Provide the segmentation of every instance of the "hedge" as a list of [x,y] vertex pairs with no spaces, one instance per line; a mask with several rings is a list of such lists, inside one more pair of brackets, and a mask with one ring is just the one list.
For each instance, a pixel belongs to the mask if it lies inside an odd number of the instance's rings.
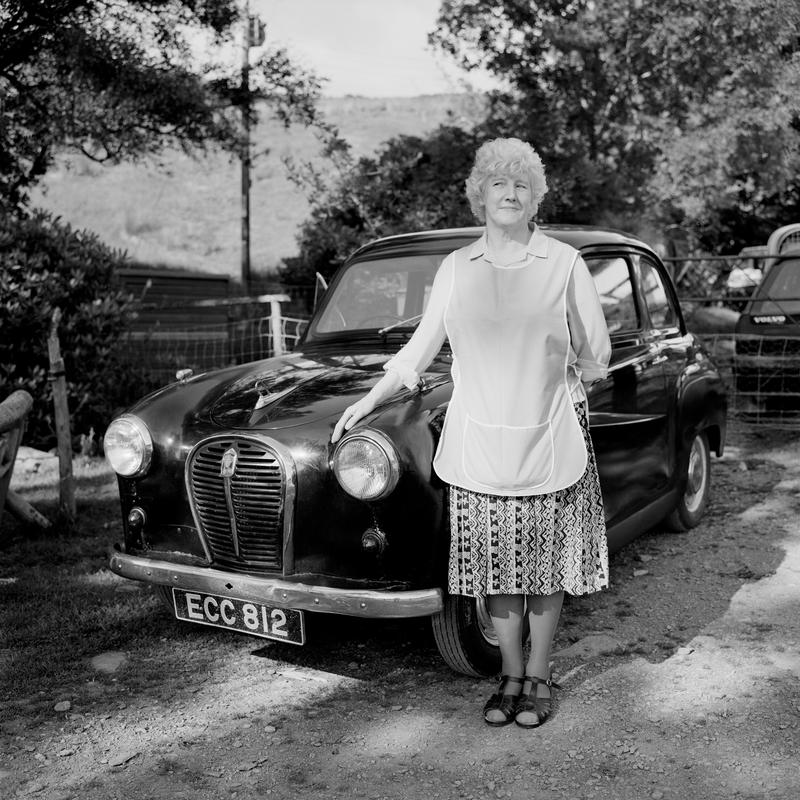
[[29,417],[25,443],[48,450],[56,444],[47,343],[54,310],[58,307],[63,312],[58,334],[65,366],[73,436],[75,443],[92,431],[99,438],[115,410],[150,388],[140,369],[127,363],[123,351],[124,334],[133,315],[133,299],[121,291],[115,280],[115,270],[126,263],[125,255],[106,246],[93,233],[77,230],[40,210],[18,217],[8,215],[0,218],[0,400],[18,388],[27,390],[34,398],[34,407]]

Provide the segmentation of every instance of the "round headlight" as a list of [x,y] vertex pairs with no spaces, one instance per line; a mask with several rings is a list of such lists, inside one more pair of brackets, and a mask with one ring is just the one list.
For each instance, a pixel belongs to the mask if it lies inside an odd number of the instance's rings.
[[399,458],[393,444],[386,436],[376,431],[366,430],[343,439],[336,449],[333,456],[333,469],[338,482],[347,493],[361,500],[375,500],[387,496],[395,487],[400,475]]
[[124,477],[134,477],[145,473],[150,464],[153,448],[152,438],[147,427],[138,417],[126,414],[112,421],[106,431],[104,438],[104,450],[106,458],[115,472]]

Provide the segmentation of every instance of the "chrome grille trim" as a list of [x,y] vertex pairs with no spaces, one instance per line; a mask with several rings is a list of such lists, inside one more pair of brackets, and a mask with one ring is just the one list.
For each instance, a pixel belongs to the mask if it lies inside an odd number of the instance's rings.
[[[185,484],[194,520],[209,561],[235,568],[291,574],[293,570],[292,526],[296,484],[294,462],[287,448],[268,437],[255,434],[218,434],[199,441],[188,454],[185,469]],[[235,524],[232,529],[224,479],[219,475],[222,456],[230,446],[238,450],[236,470],[230,481],[230,503],[235,515]]]

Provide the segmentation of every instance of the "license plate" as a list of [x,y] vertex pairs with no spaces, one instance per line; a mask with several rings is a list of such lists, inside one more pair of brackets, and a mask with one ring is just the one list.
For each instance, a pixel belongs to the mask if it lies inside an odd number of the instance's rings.
[[305,643],[304,612],[295,609],[277,608],[234,598],[185,590],[173,587],[172,591],[176,617],[183,620],[241,632],[276,640],[301,645]]

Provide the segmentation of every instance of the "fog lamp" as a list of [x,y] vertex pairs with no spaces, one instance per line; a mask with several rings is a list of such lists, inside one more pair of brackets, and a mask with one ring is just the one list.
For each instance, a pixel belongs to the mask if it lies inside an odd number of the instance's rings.
[[137,535],[142,531],[146,521],[146,515],[143,509],[137,507],[133,507],[128,514],[127,521],[130,532]]
[[362,535],[361,542],[363,550],[372,555],[378,555],[382,554],[386,547],[387,543],[386,535],[381,530],[374,528],[368,528]]

